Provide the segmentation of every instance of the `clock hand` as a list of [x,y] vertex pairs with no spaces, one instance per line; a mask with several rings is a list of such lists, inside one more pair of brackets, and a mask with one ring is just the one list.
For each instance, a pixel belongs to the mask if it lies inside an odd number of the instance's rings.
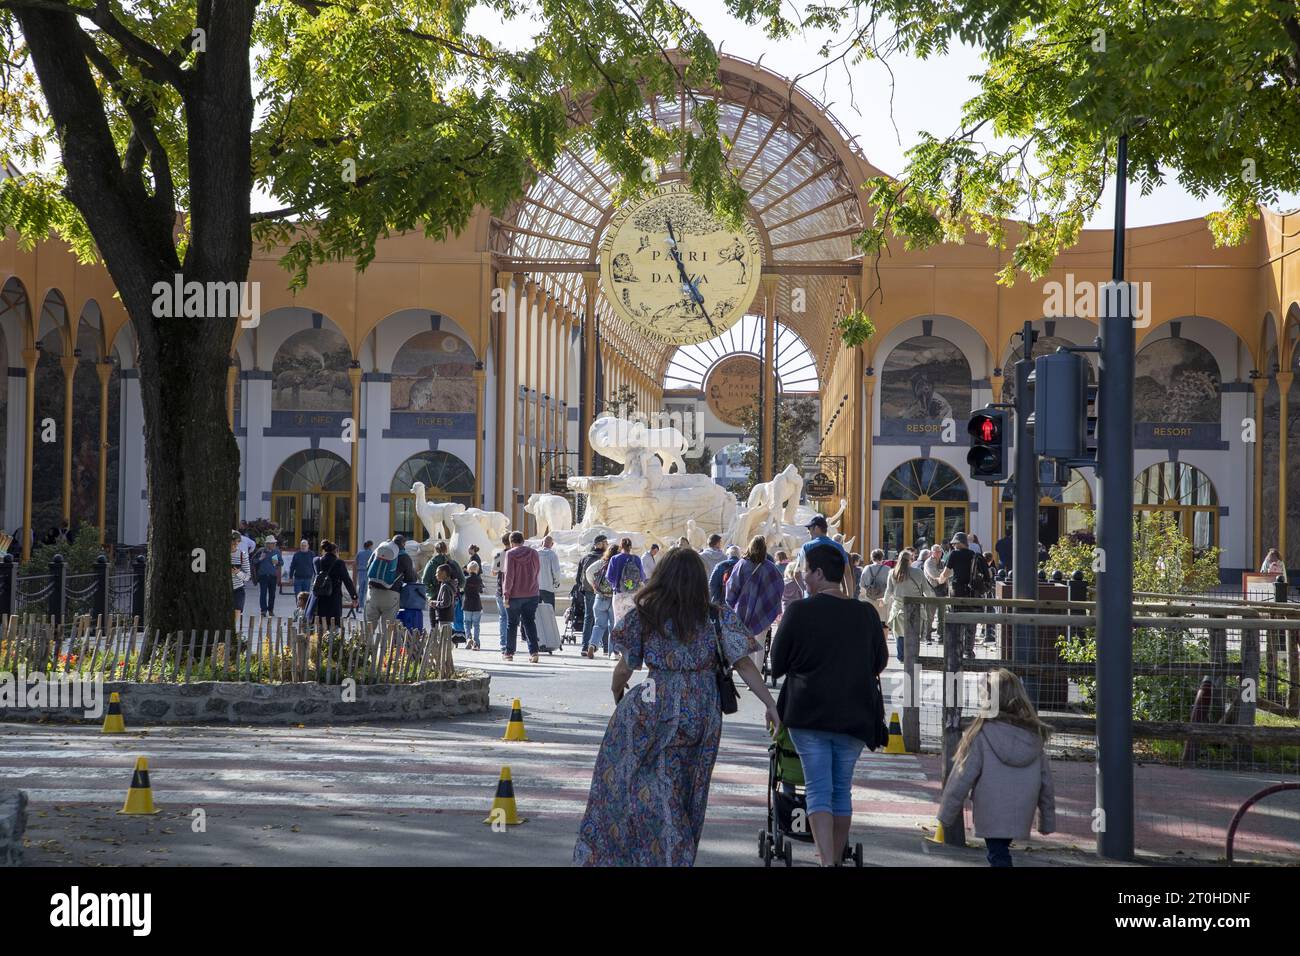
[[691,281],[685,269],[679,250],[671,220],[665,217],[665,221],[669,232],[669,246],[670,254],[677,265],[684,292],[688,293],[691,300],[700,311],[711,331],[716,332],[716,328],[704,304],[704,298],[695,283]]

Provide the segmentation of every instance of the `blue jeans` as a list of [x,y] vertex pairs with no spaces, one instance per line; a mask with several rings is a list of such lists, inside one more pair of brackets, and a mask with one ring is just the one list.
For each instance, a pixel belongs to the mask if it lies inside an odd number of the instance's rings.
[[580,592],[584,605],[584,611],[581,648],[585,651],[590,645],[594,621],[593,605],[596,596],[594,592]]
[[294,594],[311,591],[312,578],[294,578]]
[[463,625],[467,640],[475,645],[479,644],[482,610],[478,611],[462,611],[463,615]]
[[535,615],[539,602],[539,596],[510,599],[507,604],[508,614],[508,632],[506,653],[511,655],[515,653],[519,628],[522,623],[530,654],[535,657],[538,653],[538,644]]
[[364,612],[364,609],[368,594],[368,577],[364,573],[358,574],[356,583],[358,590],[358,596],[357,607],[359,612]]
[[453,633],[465,634],[464,617],[464,613],[460,596],[456,596],[454,607]]
[[1010,849],[1011,840],[1004,838],[985,838],[987,857],[990,867],[1012,867],[1013,865]]
[[591,646],[601,646],[605,653],[610,653],[610,634],[613,626],[612,595],[595,594],[592,609],[593,623],[590,638]]
[[508,632],[509,627],[508,620],[508,609],[503,597],[498,593],[497,600],[499,611],[499,644],[501,652],[506,653]]
[[846,734],[823,731],[789,728],[789,733],[802,763],[806,787],[807,813],[828,812],[837,817],[852,817],[851,791],[853,771],[865,742]]
[[259,579],[259,605],[262,615],[271,615],[274,611],[274,606],[278,583],[276,579],[270,576],[265,576]]

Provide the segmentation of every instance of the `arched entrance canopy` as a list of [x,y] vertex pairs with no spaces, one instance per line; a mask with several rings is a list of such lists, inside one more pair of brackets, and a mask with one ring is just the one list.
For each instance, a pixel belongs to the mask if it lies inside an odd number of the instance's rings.
[[[821,364],[828,359],[834,322],[847,310],[849,279],[861,275],[861,257],[850,240],[863,230],[866,217],[859,186],[868,167],[832,118],[812,99],[779,76],[742,60],[723,56],[716,87],[673,100],[657,96],[648,107],[656,125],[668,130],[692,122],[692,99],[717,101],[720,130],[731,144],[726,161],[750,195],[749,214],[764,243],[764,274],[779,276],[776,313],[806,341]],[[493,220],[490,247],[502,267],[516,273],[549,272],[576,301],[582,301],[582,272],[596,269],[597,250],[614,209],[610,200],[616,178],[589,146],[579,152],[566,152],[552,172],[540,173],[524,198]],[[647,356],[661,374],[675,347],[651,341],[635,330],[619,327],[619,335],[633,351]],[[683,177],[680,163],[671,163],[661,171],[661,181]],[[612,315],[602,301],[596,305],[603,324]],[[819,379],[828,371],[818,366]]]

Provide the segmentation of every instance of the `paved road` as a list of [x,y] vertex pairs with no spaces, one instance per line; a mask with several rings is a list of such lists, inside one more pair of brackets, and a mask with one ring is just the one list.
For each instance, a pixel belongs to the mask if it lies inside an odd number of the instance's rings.
[[[427,723],[305,728],[160,727],[107,738],[92,727],[0,725],[0,785],[24,788],[32,799],[27,860],[36,865],[336,865],[363,864],[474,865],[566,865],[585,804],[595,755],[613,706],[609,689],[610,661],[581,659],[571,647],[532,666],[524,656],[506,664],[494,653],[457,652],[457,662],[492,672],[492,708],[488,714]],[[868,865],[983,865],[983,851],[936,848],[923,841],[939,792],[938,760],[932,756],[864,754],[856,775],[854,840],[863,842]],[[746,691],[738,714],[727,718],[698,862],[704,865],[758,865],[757,836],[766,816],[767,755],[761,707]],[[1019,865],[1085,865],[1097,862],[1088,850],[1086,807],[1073,808],[1067,798],[1062,809],[1074,833],[1035,844],[1018,856]],[[163,812],[154,818],[117,816],[136,755],[149,757],[155,798]],[[498,833],[483,824],[502,765],[510,765],[523,826]],[[501,741],[513,697],[522,698],[529,742]],[[795,865],[812,865],[812,847],[797,845]],[[484,634],[484,646],[495,647],[495,634]],[[200,815],[206,830],[194,831]]]

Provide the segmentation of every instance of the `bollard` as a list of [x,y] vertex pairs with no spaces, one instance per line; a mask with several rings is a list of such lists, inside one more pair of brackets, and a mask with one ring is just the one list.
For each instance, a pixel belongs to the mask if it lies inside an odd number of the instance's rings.
[[52,580],[52,587],[48,600],[48,613],[53,618],[56,625],[61,625],[64,619],[66,594],[66,578],[67,570],[64,555],[56,553],[50,563],[49,570]]

